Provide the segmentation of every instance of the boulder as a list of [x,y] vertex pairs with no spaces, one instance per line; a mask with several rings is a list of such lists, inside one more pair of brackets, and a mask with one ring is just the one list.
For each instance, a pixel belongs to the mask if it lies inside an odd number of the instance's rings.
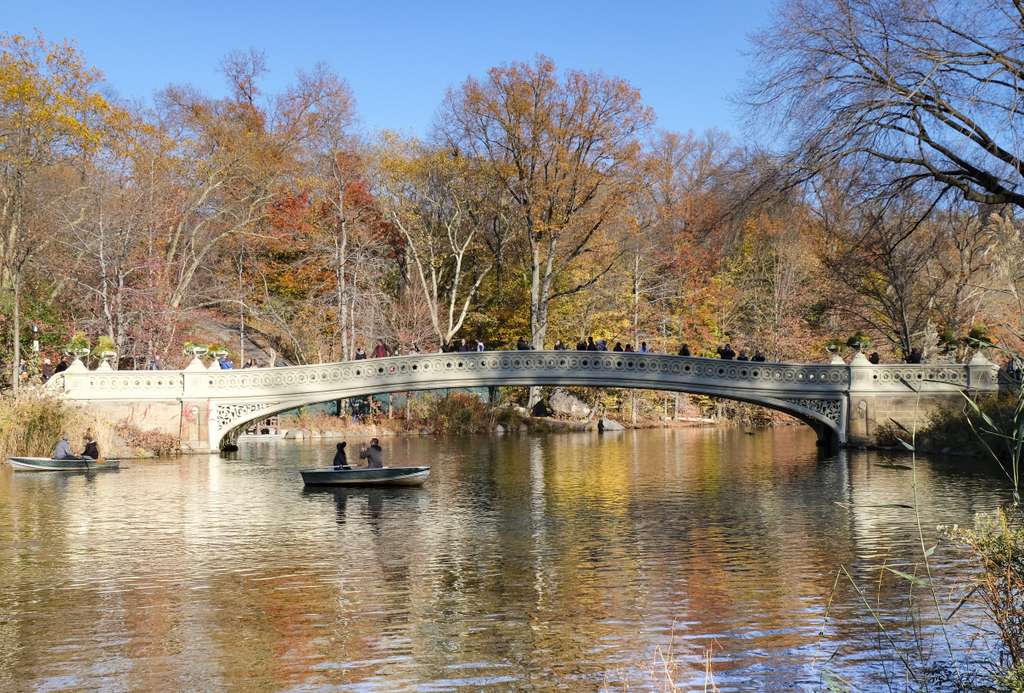
[[620,423],[616,421],[606,418],[599,419],[603,424],[604,431],[623,431],[625,430],[624,426]]
[[591,414],[591,408],[584,403],[578,398],[561,389],[556,389],[549,398],[549,405],[551,410],[557,415],[567,416],[572,418],[583,419],[588,418]]
[[497,424],[494,428],[494,433],[499,434],[504,434],[506,431],[505,427],[501,424]]
[[305,436],[305,432],[300,429],[295,429],[291,430],[288,430],[283,437],[287,440],[304,440]]

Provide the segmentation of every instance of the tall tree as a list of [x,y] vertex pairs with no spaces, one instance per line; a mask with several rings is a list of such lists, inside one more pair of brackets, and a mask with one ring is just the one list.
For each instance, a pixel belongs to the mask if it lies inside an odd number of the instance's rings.
[[1024,95],[1024,44],[1021,40],[1024,6],[1019,0],[785,0],[772,26],[755,37],[758,70],[748,97],[757,115],[769,115],[771,125],[790,137],[793,156],[811,172],[842,160],[871,158],[889,165],[879,182],[912,185],[924,180],[955,189],[970,202],[1024,206],[1024,165],[1018,144],[1024,134],[1021,106]]
[[485,182],[473,179],[472,170],[464,157],[453,156],[448,148],[432,148],[416,141],[403,142],[390,136],[382,148],[380,160],[380,179],[381,199],[389,220],[402,235],[414,270],[415,279],[426,305],[433,329],[439,343],[447,347],[461,329],[483,281],[493,265],[481,252],[479,219],[483,214],[470,210],[476,201],[475,189]]
[[529,279],[531,340],[534,348],[543,348],[548,328],[550,303],[585,289],[611,268],[611,262],[587,268],[583,276],[572,276],[583,258],[591,256],[617,218],[631,179],[628,173],[640,151],[638,136],[653,120],[652,112],[642,104],[639,92],[622,79],[575,71],[559,75],[552,60],[539,56],[532,64],[518,63],[490,69],[484,80],[468,79],[460,88],[447,93],[439,126],[449,146],[460,156],[465,156],[507,191],[514,215],[510,220],[528,250],[525,266]]
[[[100,93],[101,77],[98,71],[87,66],[73,45],[67,42],[59,44],[49,43],[39,36],[1,35],[0,40],[0,290],[9,296],[12,319],[12,385],[17,389],[21,352],[21,296],[24,273],[31,256],[47,241],[42,218],[50,201],[47,195],[33,194],[33,190],[55,192],[44,179],[49,171],[63,163],[78,161],[97,150],[102,132],[115,112]],[[36,219],[35,228],[41,233],[33,235],[31,219]]]

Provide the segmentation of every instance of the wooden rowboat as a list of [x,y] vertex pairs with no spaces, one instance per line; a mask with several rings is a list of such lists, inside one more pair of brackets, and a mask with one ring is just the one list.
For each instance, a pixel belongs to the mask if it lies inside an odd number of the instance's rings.
[[418,486],[423,484],[429,476],[430,467],[385,467],[383,468],[357,468],[346,470],[337,470],[330,468],[300,470],[304,485],[361,486]]
[[9,457],[8,464],[17,471],[34,471],[38,472],[51,471],[98,471],[119,469],[119,459],[108,459],[101,461],[89,459],[59,459],[28,457]]

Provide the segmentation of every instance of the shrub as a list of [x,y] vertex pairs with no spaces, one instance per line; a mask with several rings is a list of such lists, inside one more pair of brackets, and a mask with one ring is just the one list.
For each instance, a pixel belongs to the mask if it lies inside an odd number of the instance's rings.
[[173,435],[151,431],[141,431],[123,420],[115,428],[116,433],[123,441],[126,446],[134,448],[136,452],[143,451],[160,457],[177,455],[181,452],[179,440]]
[[950,537],[966,546],[980,570],[978,588],[985,609],[994,624],[1002,645],[996,678],[1009,690],[1024,691],[1024,529],[1021,525],[1021,517],[1016,510],[1011,517],[1001,508],[993,513],[976,515],[974,529],[951,528],[947,532]]
[[452,392],[443,397],[431,398],[426,409],[426,425],[436,434],[462,435],[488,431],[494,426],[490,407],[476,395],[460,392]]

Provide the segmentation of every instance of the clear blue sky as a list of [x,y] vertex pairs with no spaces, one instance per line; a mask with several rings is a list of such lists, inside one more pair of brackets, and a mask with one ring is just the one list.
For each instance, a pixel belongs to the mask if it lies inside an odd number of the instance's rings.
[[482,2],[454,0],[331,2],[209,0],[205,2],[92,2],[9,0],[0,4],[0,32],[27,33],[37,29],[49,40],[73,38],[89,62],[102,70],[112,88],[123,97],[149,101],[153,93],[170,83],[191,83],[212,96],[225,93],[224,82],[217,66],[229,50],[255,48],[265,51],[270,72],[265,82],[268,92],[288,83],[296,70],[324,61],[349,82],[357,100],[361,127],[368,132],[386,128],[416,135],[426,134],[446,89],[494,65],[549,54],[561,68],[597,69],[629,80],[658,114],[658,127],[681,131],[717,128],[738,133],[740,118],[728,99],[741,88],[748,65],[746,36],[768,23],[773,4],[770,0],[653,0],[628,3],[607,0]]

